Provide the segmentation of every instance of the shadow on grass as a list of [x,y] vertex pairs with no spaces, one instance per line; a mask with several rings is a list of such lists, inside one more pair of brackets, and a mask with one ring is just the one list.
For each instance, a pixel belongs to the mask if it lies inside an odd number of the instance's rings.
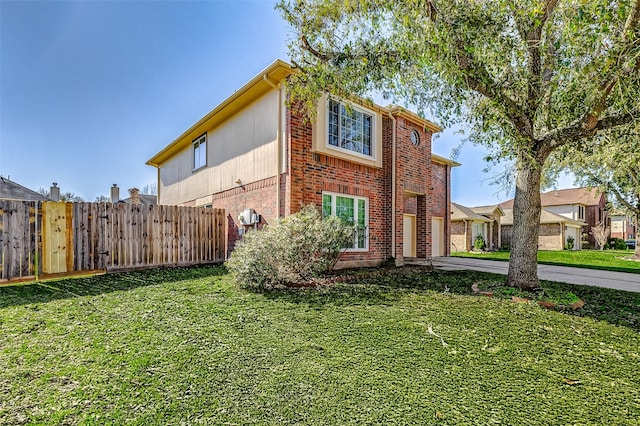
[[557,300],[561,300],[571,293],[585,302],[585,306],[575,311],[569,307],[560,307],[555,309],[565,314],[583,317],[588,317],[631,328],[636,331],[640,331],[640,294],[603,288],[544,281],[540,283],[545,292],[537,295],[519,293],[516,289],[504,287],[505,276],[473,271],[457,271],[449,272],[439,271],[427,272],[423,270],[408,268],[399,273],[389,270],[382,270],[353,278],[349,284],[340,284],[325,288],[262,292],[267,298],[282,299],[291,303],[303,303],[320,310],[326,305],[343,306],[362,304],[391,304],[408,292],[425,292],[450,293],[472,297],[485,297],[475,295],[470,288],[472,284],[481,282],[501,291],[494,292],[494,298],[510,299],[512,295],[535,299],[542,296]]
[[448,293],[472,296],[471,286],[473,282],[499,277],[487,273],[471,271],[465,272],[458,271],[454,272],[429,271],[419,267],[407,267],[397,269],[391,268],[369,269],[349,271],[340,271],[349,277],[348,282],[319,287],[282,290],[255,291],[270,299],[279,299],[290,303],[305,304],[315,309],[322,309],[326,306],[381,305],[389,305],[400,299],[408,293],[420,293],[425,292]]
[[56,300],[87,296],[92,296],[119,291],[124,291],[157,284],[224,275],[228,272],[223,266],[207,265],[206,266],[161,268],[124,272],[117,272],[87,277],[71,278],[33,283],[9,285],[0,286],[0,309],[5,307],[35,303],[44,303]]
[[[481,282],[495,290],[494,298],[510,298],[515,289],[503,287],[505,276],[475,271],[431,272],[419,267],[370,269],[340,272],[349,276],[349,282],[315,288],[258,292],[268,299],[277,299],[292,303],[306,304],[315,309],[323,309],[327,306],[390,305],[402,298],[409,292],[418,293],[426,292],[447,293],[475,297],[471,289],[472,284]],[[0,309],[5,307],[86,296],[91,296],[159,284],[227,275],[227,270],[222,266],[164,268],[107,274],[98,276],[67,279],[33,284],[0,286]],[[580,310],[560,309],[565,314],[592,318],[627,327],[640,332],[640,293],[634,293],[602,288],[543,281],[541,285],[546,295],[561,298],[570,293],[583,300],[587,304]]]

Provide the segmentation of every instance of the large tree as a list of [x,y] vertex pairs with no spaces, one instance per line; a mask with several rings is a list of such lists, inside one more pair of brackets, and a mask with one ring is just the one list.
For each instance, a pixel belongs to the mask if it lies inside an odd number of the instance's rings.
[[542,170],[550,154],[564,145],[580,146],[602,131],[630,124],[640,113],[639,89],[640,71],[640,0],[281,0],[278,6],[295,32],[290,44],[291,61],[301,70],[290,82],[290,95],[309,111],[313,110],[313,102],[323,91],[339,95],[380,93],[433,112],[444,126],[466,123],[472,142],[486,144],[495,150],[495,157],[513,161],[517,169],[513,231],[508,283],[525,290],[538,287],[536,255],[540,210],[540,186]]

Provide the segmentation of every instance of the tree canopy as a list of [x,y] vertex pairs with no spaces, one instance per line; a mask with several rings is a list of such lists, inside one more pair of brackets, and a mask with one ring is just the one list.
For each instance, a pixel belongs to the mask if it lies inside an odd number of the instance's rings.
[[430,110],[445,127],[461,123],[467,126],[471,141],[487,145],[494,151],[494,158],[514,160],[517,171],[509,283],[522,288],[537,287],[536,259],[540,200],[541,171],[550,154],[564,146],[580,149],[600,133],[633,123],[640,114],[640,0],[281,0],[278,6],[296,33],[289,46],[293,63],[301,70],[290,80],[290,95],[308,110],[313,110],[314,101],[323,91],[345,96],[353,94],[364,96],[374,91],[416,106],[421,111]]

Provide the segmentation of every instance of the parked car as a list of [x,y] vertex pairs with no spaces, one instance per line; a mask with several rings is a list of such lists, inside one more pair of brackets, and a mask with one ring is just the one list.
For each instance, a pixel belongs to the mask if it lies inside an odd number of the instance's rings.
[[628,240],[626,240],[625,243],[627,247],[627,248],[631,249],[635,249],[636,247],[636,240],[630,239]]

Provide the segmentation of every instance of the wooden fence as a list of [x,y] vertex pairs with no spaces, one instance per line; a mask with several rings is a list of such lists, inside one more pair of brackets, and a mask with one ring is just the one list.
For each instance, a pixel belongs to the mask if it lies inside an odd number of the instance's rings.
[[225,210],[171,206],[98,203],[28,202],[0,200],[0,280],[6,280],[44,275],[73,273],[83,271],[152,267],[168,265],[184,265],[224,261],[226,249],[225,242]]

